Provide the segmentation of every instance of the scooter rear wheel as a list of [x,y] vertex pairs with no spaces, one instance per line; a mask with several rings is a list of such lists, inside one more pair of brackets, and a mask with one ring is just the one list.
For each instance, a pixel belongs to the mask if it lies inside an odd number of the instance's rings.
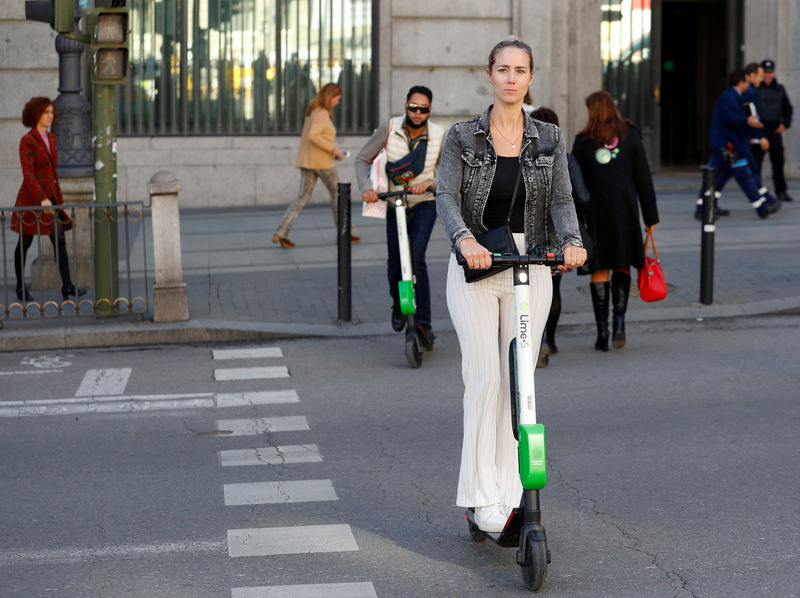
[[545,542],[528,537],[527,541],[525,561],[522,567],[522,579],[530,591],[537,591],[541,589],[544,583],[547,571],[547,550]]
[[422,364],[422,355],[417,338],[409,335],[406,340],[405,352],[409,365],[413,368],[419,368]]
[[[469,529],[470,537],[474,542],[483,542],[486,538],[486,532],[482,531],[476,524],[467,517],[468,529]],[[469,510],[474,514],[474,508]]]

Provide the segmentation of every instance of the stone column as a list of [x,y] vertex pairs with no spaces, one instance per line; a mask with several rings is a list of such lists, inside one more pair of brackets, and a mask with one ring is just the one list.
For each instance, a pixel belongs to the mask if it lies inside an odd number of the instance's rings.
[[153,318],[155,322],[186,321],[189,317],[186,285],[183,279],[178,195],[180,184],[172,173],[167,171],[161,171],[153,175],[147,187],[150,198],[153,236],[155,271]]

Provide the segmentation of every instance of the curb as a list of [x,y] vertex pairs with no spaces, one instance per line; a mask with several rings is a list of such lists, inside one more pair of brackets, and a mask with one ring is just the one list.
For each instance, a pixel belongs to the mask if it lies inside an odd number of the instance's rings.
[[[146,321],[128,323],[71,325],[67,324],[31,330],[5,330],[0,333],[0,352],[130,346],[264,340],[268,339],[325,337],[342,338],[389,335],[393,333],[388,322],[356,322],[333,324],[253,322],[208,320],[192,320],[178,323],[157,323]],[[663,308],[656,305],[628,310],[626,320],[630,322],[678,321],[710,318],[726,318],[773,314],[800,314],[800,296],[731,305],[704,305],[697,303],[685,306]],[[587,312],[561,314],[560,326],[581,326],[594,324],[594,314]],[[434,331],[454,331],[449,317],[433,321]]]

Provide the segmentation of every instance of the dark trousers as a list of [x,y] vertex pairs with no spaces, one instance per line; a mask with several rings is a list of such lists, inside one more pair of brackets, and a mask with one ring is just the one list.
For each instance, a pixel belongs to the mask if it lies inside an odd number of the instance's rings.
[[[775,132],[774,129],[765,129],[765,136],[769,142],[770,146],[768,150],[772,167],[772,173],[773,181],[776,193],[786,192],[787,186],[784,174],[784,158],[783,135]],[[765,153],[760,147],[754,146],[753,150],[758,174],[760,175]]]
[[[69,264],[63,228],[62,226],[57,225],[49,237],[54,249],[62,282],[62,289],[69,288],[72,284],[69,269]],[[31,245],[35,235],[29,235],[21,234],[16,247],[14,255],[14,263],[17,288],[22,289],[24,285],[24,272],[27,253]]]
[[[416,306],[416,320],[421,323],[431,323],[430,285],[425,258],[427,247],[436,219],[436,209],[434,201],[424,201],[406,210],[407,219],[408,235],[411,246],[411,255],[414,262],[414,272],[416,280],[415,290]],[[390,292],[394,305],[399,305],[398,283],[401,279],[401,265],[398,244],[397,223],[394,209],[390,208],[387,211],[386,225],[388,258],[388,279]]]
[[725,157],[720,149],[714,149],[711,154],[709,165],[715,169],[715,189],[720,192],[732,176],[736,181],[751,203],[758,202],[761,198],[760,187],[758,178],[752,171],[746,157],[742,157],[733,163],[726,157]]

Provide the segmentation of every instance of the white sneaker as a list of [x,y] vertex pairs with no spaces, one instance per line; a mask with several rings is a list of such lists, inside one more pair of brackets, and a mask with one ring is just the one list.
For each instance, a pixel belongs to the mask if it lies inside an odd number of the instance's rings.
[[508,514],[503,506],[499,502],[491,505],[483,507],[476,507],[474,518],[476,524],[483,532],[497,533],[502,532],[508,519]]

